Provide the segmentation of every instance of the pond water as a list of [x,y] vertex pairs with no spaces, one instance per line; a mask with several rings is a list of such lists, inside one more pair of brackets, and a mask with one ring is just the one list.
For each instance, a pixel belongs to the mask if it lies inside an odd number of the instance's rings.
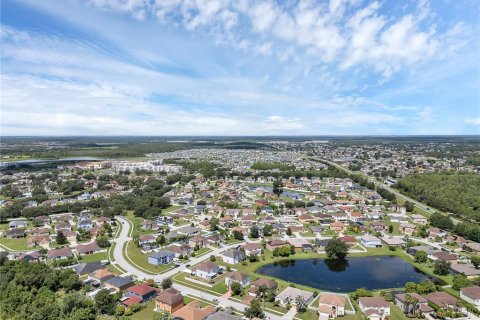
[[336,263],[323,259],[309,259],[285,260],[263,266],[256,270],[256,273],[275,277],[286,281],[300,284],[328,291],[337,292],[350,292],[362,287],[369,290],[378,289],[396,288],[403,287],[406,282],[418,282],[429,279],[434,281],[438,280],[430,277],[400,258],[395,256],[373,256],[371,257],[349,257],[347,261]]

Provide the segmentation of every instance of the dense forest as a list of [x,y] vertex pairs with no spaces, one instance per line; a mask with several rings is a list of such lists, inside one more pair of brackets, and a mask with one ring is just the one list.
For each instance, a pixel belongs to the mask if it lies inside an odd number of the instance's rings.
[[480,175],[476,174],[454,174],[436,173],[434,174],[417,174],[408,176],[399,180],[394,187],[409,196],[419,201],[421,201],[433,207],[446,212],[451,212],[463,220],[474,222],[480,222]]

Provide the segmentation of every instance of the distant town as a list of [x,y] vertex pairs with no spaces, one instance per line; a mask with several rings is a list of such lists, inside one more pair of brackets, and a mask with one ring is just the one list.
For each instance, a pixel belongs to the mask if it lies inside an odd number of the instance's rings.
[[[425,138],[407,142],[381,138],[361,140],[263,139],[244,141],[170,141],[121,144],[117,141],[79,148],[73,143],[58,141],[3,142],[0,188],[0,260],[2,279],[16,279],[5,284],[3,302],[19,299],[34,285],[28,272],[45,275],[37,286],[53,286],[71,299],[71,308],[78,311],[78,319],[89,319],[100,312],[99,319],[182,319],[186,320],[285,319],[308,320],[347,319],[480,319],[480,142],[474,137],[470,140],[429,141]],[[8,313],[12,312],[13,302],[1,305]],[[39,304],[55,297],[37,297]]]

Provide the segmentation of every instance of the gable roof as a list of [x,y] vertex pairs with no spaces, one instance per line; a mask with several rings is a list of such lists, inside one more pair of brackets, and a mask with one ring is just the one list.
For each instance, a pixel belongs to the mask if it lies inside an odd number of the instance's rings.
[[143,283],[144,284],[135,285],[131,287],[128,288],[127,291],[143,296],[155,291],[155,288],[152,287],[147,284]]

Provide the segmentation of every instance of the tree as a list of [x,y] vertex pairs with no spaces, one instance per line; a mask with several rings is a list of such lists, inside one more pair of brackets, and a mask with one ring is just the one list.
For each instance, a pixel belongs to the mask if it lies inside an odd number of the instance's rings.
[[480,256],[472,256],[470,259],[472,264],[477,268],[479,268],[480,266]]
[[109,291],[105,289],[101,289],[95,296],[94,301],[95,301],[95,305],[97,309],[100,314],[106,314],[111,315],[114,313],[116,305],[116,301],[115,296],[111,295]]
[[292,235],[292,232],[290,228],[287,228],[286,233],[289,237],[290,236]]
[[450,230],[452,229],[454,225],[452,219],[449,217],[437,212],[432,214],[429,219],[432,226],[442,229]]
[[250,319],[255,318],[264,318],[265,316],[261,308],[261,306],[259,300],[255,299],[251,301],[249,306],[245,311],[245,316]]
[[216,260],[216,257],[213,255],[210,256],[210,261],[213,262],[217,261]]
[[407,212],[413,212],[415,207],[414,203],[410,202],[411,201],[406,201],[404,204],[406,208]]
[[351,294],[353,299],[356,300],[357,300],[361,297],[369,297],[373,296],[372,292],[369,291],[363,288],[358,288]]
[[166,278],[162,280],[161,285],[162,289],[165,289],[163,290],[170,288],[172,286],[173,282],[171,278]]
[[271,236],[273,232],[273,228],[271,224],[266,224],[263,229],[263,235],[266,236]]
[[164,235],[161,235],[156,238],[156,242],[157,244],[162,246],[166,244],[166,239]]
[[236,281],[235,281],[231,283],[230,288],[234,295],[239,295],[241,293],[242,289],[242,287],[240,283]]
[[445,275],[449,274],[450,268],[450,263],[443,260],[439,260],[435,261],[433,270],[435,274],[440,275]]
[[298,295],[295,299],[297,310],[297,311],[301,313],[305,312],[307,308],[307,304],[303,296]]
[[0,253],[0,266],[3,266],[8,260],[8,253],[7,251],[3,251],[1,252]]
[[268,290],[268,288],[264,285],[262,285],[258,287],[257,286],[256,295],[262,298],[263,304],[265,308],[265,300]]
[[57,231],[56,238],[56,243],[59,245],[63,245],[67,243],[68,242],[65,236],[62,231]]
[[410,293],[412,292],[416,292],[417,290],[417,284],[414,282],[407,282],[405,285],[405,291]]
[[212,218],[210,221],[210,229],[211,231],[215,231],[218,230],[219,220],[218,218]]
[[427,253],[424,251],[417,251],[415,254],[415,262],[418,263],[425,263],[427,260]]
[[393,229],[394,229],[393,225],[389,225],[388,228],[388,233],[393,233]]
[[249,236],[251,238],[255,238],[253,239],[259,238],[260,235],[258,227],[255,225],[253,225],[250,229]]
[[418,299],[407,293],[405,296],[405,301],[407,312],[408,310],[407,314],[415,314],[418,304]]
[[327,247],[326,245],[325,250],[327,255],[327,259],[332,260],[345,260],[346,257],[348,253],[348,248],[344,241],[335,238],[328,242]]
[[99,247],[104,248],[110,247],[112,245],[106,236],[101,236],[97,238],[96,241]]
[[453,276],[452,288],[456,290],[460,290],[461,288],[468,287],[472,285],[472,282],[464,275],[458,274]]
[[242,232],[238,230],[234,230],[233,233],[233,235],[234,239],[239,240],[244,240],[244,237]]

